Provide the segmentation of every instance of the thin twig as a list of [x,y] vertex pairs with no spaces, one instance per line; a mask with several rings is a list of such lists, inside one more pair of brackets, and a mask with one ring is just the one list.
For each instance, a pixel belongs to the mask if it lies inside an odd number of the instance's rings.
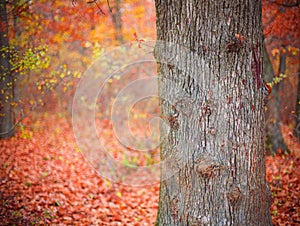
[[109,0],[107,0],[107,3],[110,11],[112,14],[112,8],[111,8]]
[[271,1],[271,3],[273,3],[279,6],[288,7],[298,7],[300,4],[300,0],[295,1],[297,2],[291,3],[280,3],[276,1]]

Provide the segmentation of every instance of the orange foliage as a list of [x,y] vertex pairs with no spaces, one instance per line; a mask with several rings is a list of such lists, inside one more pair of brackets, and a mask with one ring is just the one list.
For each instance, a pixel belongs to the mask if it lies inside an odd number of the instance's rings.
[[[107,225],[121,224],[126,225],[153,225],[157,209],[158,195],[158,185],[144,188],[132,188],[115,184],[97,176],[84,160],[81,154],[76,151],[76,147],[71,126],[55,114],[36,120],[36,127],[30,129],[30,125],[34,125],[34,120],[26,119],[14,138],[0,141],[0,176],[2,180],[0,184],[1,191],[0,216],[0,222],[28,225],[34,222],[44,224],[69,224],[88,225],[92,224]],[[52,113],[60,110],[51,103],[51,98],[61,101],[71,99],[75,86],[80,76],[100,53],[102,49],[116,44],[114,37],[115,31],[109,9],[105,1],[97,1],[104,14],[100,12],[95,4],[89,4],[82,0],[73,1],[49,0],[32,1],[24,8],[19,8],[17,27],[11,22],[10,39],[12,44],[18,46],[20,50],[46,44],[49,50],[48,54],[51,59],[50,67],[41,72],[35,74],[29,73],[29,83],[18,84],[24,88],[42,84],[46,79],[65,78],[66,74],[76,74],[68,84],[72,86],[67,94],[65,87],[46,100]],[[273,200],[272,211],[274,223],[283,224],[287,222],[294,224],[299,223],[299,186],[299,157],[279,155],[267,158],[267,174],[273,194]],[[276,56],[280,52],[279,47],[286,45],[289,52],[299,54],[300,20],[299,7],[284,7],[279,5],[280,1],[263,0],[263,14],[264,32],[266,37],[272,45],[268,46]],[[125,41],[142,41],[156,38],[155,27],[155,12],[152,0],[122,0],[122,9],[123,35]],[[124,157],[112,140],[111,122],[102,120],[98,123],[102,133],[107,136],[107,140],[112,148],[114,157],[120,160]],[[133,128],[135,134],[144,135],[140,126]],[[246,38],[236,33],[235,37],[241,42]],[[139,164],[147,165],[147,159],[143,158]],[[30,93],[33,96],[40,93]],[[145,120],[149,116],[144,115]]]
[[[27,225],[35,224],[51,225],[56,224],[89,225],[93,224],[102,225],[154,225],[158,206],[158,199],[159,185],[144,187],[133,187],[116,184],[100,177],[90,167],[76,147],[72,129],[65,118],[60,118],[55,115],[48,115],[44,117],[34,118],[35,123],[27,117],[24,123],[25,127],[17,132],[16,137],[6,140],[0,140],[0,175],[1,179],[0,188],[1,192],[0,215],[0,222],[8,224]],[[267,157],[267,178],[270,184],[272,195],[272,204],[271,211],[274,225],[296,225],[300,223],[299,212],[300,159],[294,155],[277,154],[279,155]],[[105,120],[100,123],[104,125],[102,133],[111,136],[109,121]],[[288,139],[293,140],[288,131],[283,130]],[[296,147],[292,143],[288,142],[291,149]],[[294,149],[296,154],[300,151],[298,146],[297,150]]]
[[76,147],[71,125],[66,120],[55,115],[49,115],[46,117],[36,118],[34,123],[27,118],[23,125],[27,126],[23,130],[19,130],[14,138],[7,140],[0,140],[0,200],[0,222],[5,225],[30,225],[34,224],[41,225],[124,225],[154,225],[158,204],[158,196],[159,184],[146,187],[132,187],[118,184],[100,177],[89,165]]
[[274,0],[276,1],[267,0],[263,0],[263,10],[262,10],[264,29],[264,33],[266,38],[271,38],[273,41],[278,42],[283,46],[294,46],[299,48],[300,44],[300,21],[299,6],[289,7],[283,5],[279,5],[286,1],[282,1]]

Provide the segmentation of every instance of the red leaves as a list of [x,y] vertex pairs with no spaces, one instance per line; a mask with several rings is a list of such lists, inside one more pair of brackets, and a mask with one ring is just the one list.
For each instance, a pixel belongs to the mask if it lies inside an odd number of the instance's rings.
[[299,39],[300,31],[299,27],[300,25],[300,20],[299,7],[286,7],[277,1],[271,1],[266,0],[262,1],[263,5],[262,16],[263,14],[264,35],[265,33],[266,38],[270,38],[281,45],[286,45],[299,46]]
[[[29,225],[34,222],[46,225],[60,224],[85,225],[154,225],[158,204],[158,185],[149,187],[139,188],[124,186],[116,184],[112,185],[113,182],[105,181],[94,172],[75,149],[73,135],[71,126],[62,119],[55,116],[49,117],[38,120],[39,126],[33,130],[32,138],[21,138],[21,132],[18,131],[15,138],[0,140],[0,222],[11,224]],[[299,199],[300,195],[300,158],[293,155],[278,154],[274,157],[267,157],[267,176],[273,197],[271,211],[274,225],[295,225],[300,223],[299,213],[300,209]],[[294,142],[294,147],[287,142],[291,150],[300,150],[299,144]],[[285,139],[291,139],[288,130],[284,129]],[[26,118],[24,124],[34,125],[34,121],[29,123]],[[105,120],[102,124],[109,126],[109,121]]]
[[[0,221],[8,224],[17,222],[21,225],[29,225],[34,222],[46,225],[60,224],[85,225],[112,225],[116,224],[129,225],[153,225],[156,215],[158,199],[158,185],[144,188],[133,188],[116,184],[112,186],[104,182],[102,178],[97,175],[84,160],[80,153],[76,151],[75,141],[73,137],[72,127],[60,118],[53,116],[53,118],[48,117],[39,120],[39,127],[34,130],[32,139],[21,138],[21,132],[18,131],[15,138],[0,141],[0,200]],[[33,126],[34,122],[23,122]]]
[[140,45],[142,45],[140,44],[146,41],[143,39],[139,39],[137,34],[138,33],[134,32],[133,37],[134,37],[134,41],[138,42],[139,44],[139,47],[142,47]]
[[267,178],[269,182],[272,194],[272,201],[271,212],[274,225],[295,225],[300,223],[300,202],[298,197],[300,197],[300,159],[293,156],[287,156],[283,154],[279,154],[274,157],[268,157],[267,160],[268,171],[267,174]]
[[272,195],[272,201],[271,212],[274,225],[300,225],[300,199],[299,201],[300,193],[300,145],[298,141],[294,138],[289,136],[289,131],[288,127],[283,126],[282,130],[285,141],[292,153],[289,155],[283,154],[280,149],[275,157],[270,156],[266,158],[267,173],[267,179],[269,183],[271,189]]

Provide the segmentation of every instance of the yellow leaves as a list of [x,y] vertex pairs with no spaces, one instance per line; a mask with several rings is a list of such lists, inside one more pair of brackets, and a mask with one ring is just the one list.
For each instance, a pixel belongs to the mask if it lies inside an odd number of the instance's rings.
[[63,23],[67,20],[66,19],[63,15],[60,19],[60,22]]
[[105,20],[101,23],[90,32],[90,39],[88,39],[92,42],[96,42],[98,41],[102,43],[105,39],[112,39],[113,37],[112,29],[107,30],[107,25],[105,25]]
[[23,139],[27,139],[32,140],[33,136],[33,132],[24,128],[25,127],[21,127],[21,133],[20,137]]
[[287,49],[283,49],[281,50],[277,48],[274,48],[271,52],[271,53],[273,57],[277,55],[280,55],[282,51],[282,53],[290,52],[293,56],[297,56],[295,55],[299,54],[299,48],[294,47],[292,46],[288,46]]
[[61,129],[58,127],[55,128],[55,133],[58,134],[62,133],[61,132]]
[[53,78],[48,81],[51,83],[57,83],[57,79],[55,78]]
[[145,10],[144,6],[141,6],[137,7],[134,11],[135,17],[139,19],[139,18],[143,18],[145,15]]
[[65,39],[64,37],[65,36],[60,33],[56,33],[53,38],[52,37],[53,42],[57,43],[58,45],[63,43]]
[[25,74],[29,71],[40,71],[41,69],[45,69],[49,67],[50,62],[50,58],[47,54],[47,46],[43,45],[33,48],[29,48],[24,51],[25,52],[20,52],[16,51],[13,47],[11,50],[11,61],[12,71],[16,71],[20,74]]
[[10,105],[13,107],[17,107],[18,105],[18,103],[13,101],[9,103],[11,104]]
[[104,50],[103,49],[98,42],[96,42],[93,47],[93,58],[96,59],[102,54],[103,54]]
[[74,72],[73,77],[76,78],[81,78],[81,73],[79,72]]
[[275,87],[273,86],[279,83],[285,78],[287,77],[287,75],[282,73],[276,77],[273,78],[272,82],[268,83],[271,87]]
[[60,16],[59,15],[55,15],[54,18],[55,21],[60,21]]
[[292,53],[293,56],[296,56],[299,52],[299,48],[293,47],[294,46],[289,46],[288,49],[288,51]]
[[82,153],[82,150],[77,146],[76,145],[75,149],[78,153]]
[[276,48],[271,51],[272,56],[277,56],[275,55],[280,54],[280,50]]

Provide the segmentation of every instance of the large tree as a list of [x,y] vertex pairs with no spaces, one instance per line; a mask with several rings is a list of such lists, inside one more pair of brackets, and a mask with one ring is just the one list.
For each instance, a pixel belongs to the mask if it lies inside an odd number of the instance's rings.
[[159,91],[161,98],[162,117],[168,123],[162,123],[161,128],[162,139],[161,148],[162,169],[159,208],[156,225],[272,225],[269,211],[270,203],[270,194],[265,177],[264,124],[264,83],[261,77],[262,67],[262,45],[261,0],[193,0],[155,0],[157,19],[157,43],[155,54],[158,63],[159,83]]
[[12,105],[13,98],[13,94],[14,82],[12,76],[10,62],[9,44],[8,35],[8,22],[6,2],[5,0],[0,0],[0,42],[0,138],[11,137],[14,133],[14,117]]

